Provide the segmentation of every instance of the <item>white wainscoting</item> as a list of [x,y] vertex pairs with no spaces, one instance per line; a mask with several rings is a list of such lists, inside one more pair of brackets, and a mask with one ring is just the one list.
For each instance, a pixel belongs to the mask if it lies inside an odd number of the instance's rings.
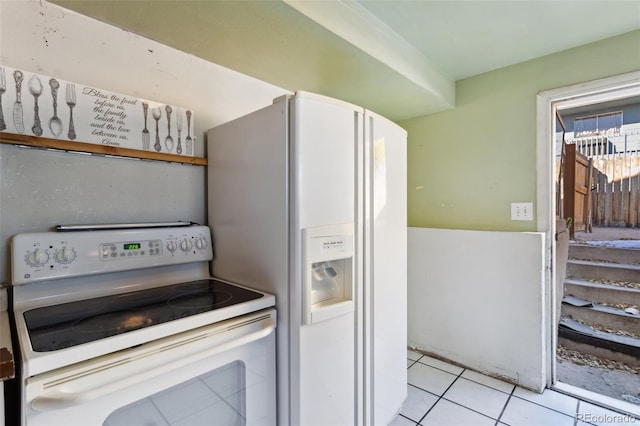
[[422,228],[408,228],[408,337],[409,345],[474,370],[538,391],[545,387],[547,370],[546,354],[548,337],[544,319],[547,314],[544,291],[545,257],[545,233],[474,231]]

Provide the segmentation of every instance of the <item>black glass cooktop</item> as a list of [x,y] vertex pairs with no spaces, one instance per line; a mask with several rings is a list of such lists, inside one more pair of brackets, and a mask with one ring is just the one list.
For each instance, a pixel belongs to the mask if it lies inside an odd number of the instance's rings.
[[95,298],[33,309],[25,312],[24,316],[34,352],[45,352],[58,350],[143,328],[261,298],[262,294],[215,280],[200,280],[190,282]]

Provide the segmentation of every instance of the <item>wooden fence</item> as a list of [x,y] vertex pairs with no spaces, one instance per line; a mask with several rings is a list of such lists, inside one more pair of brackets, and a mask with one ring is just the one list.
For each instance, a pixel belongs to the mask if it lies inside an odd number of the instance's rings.
[[[589,230],[589,226],[640,228],[640,155],[636,154],[632,155],[611,154],[603,156],[595,156],[591,158],[592,168],[590,207],[587,212],[581,209],[581,202],[584,198],[578,191],[574,192],[574,199],[575,207],[566,206],[566,200],[558,205],[560,209],[568,209],[564,213],[560,210],[560,217],[571,217],[577,226],[571,230]],[[572,194],[571,190],[560,187],[557,189],[563,189],[560,199],[565,199],[565,194]],[[580,220],[584,214],[589,215],[584,220]],[[560,160],[556,166],[561,167]],[[576,164],[581,163],[576,158]]]
[[[592,186],[592,223],[596,226],[623,227],[640,227],[640,156],[626,157],[621,156],[608,159],[598,159],[593,161],[594,167]],[[613,178],[610,176],[618,176]]]

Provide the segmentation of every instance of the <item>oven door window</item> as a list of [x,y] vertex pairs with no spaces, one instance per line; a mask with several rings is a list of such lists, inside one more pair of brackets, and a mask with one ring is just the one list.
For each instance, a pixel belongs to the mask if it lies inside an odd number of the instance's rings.
[[120,408],[112,413],[102,425],[109,426],[152,425],[227,425],[240,426],[246,424],[246,369],[244,363],[240,361],[235,361],[210,372]]

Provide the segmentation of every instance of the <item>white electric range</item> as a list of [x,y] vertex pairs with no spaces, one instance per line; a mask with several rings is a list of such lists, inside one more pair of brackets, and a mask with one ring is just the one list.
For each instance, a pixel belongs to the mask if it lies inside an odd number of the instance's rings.
[[[50,425],[187,424],[275,424],[275,296],[209,277],[209,262],[213,258],[210,228],[180,222],[160,224],[135,224],[62,226],[55,232],[18,234],[12,240],[12,273],[13,309],[21,359],[22,421],[24,425]],[[218,419],[208,423],[197,419]]]

